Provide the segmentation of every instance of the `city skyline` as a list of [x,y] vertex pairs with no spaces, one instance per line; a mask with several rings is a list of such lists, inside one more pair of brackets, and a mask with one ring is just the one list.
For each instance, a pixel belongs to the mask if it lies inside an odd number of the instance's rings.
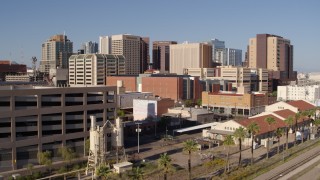
[[[317,8],[320,4],[317,0],[304,3],[297,1],[279,1],[257,2],[253,1],[235,2],[203,1],[199,4],[192,1],[175,2],[167,1],[156,2],[144,1],[135,2],[127,1],[106,2],[102,1],[89,2],[81,1],[73,1],[43,2],[39,0],[27,2],[3,2],[0,18],[3,25],[1,29],[2,33],[0,40],[0,59],[8,59],[31,66],[31,57],[35,56],[41,60],[41,44],[54,35],[65,33],[74,44],[74,52],[81,47],[82,42],[93,41],[98,42],[100,36],[122,34],[127,33],[144,37],[150,37],[150,44],[154,41],[176,41],[180,44],[184,41],[195,42],[203,42],[215,38],[226,42],[226,46],[242,50],[243,56],[250,38],[256,35],[265,33],[278,35],[290,40],[294,48],[294,70],[301,72],[318,71],[317,67],[311,66],[319,60],[317,53],[317,42],[320,41],[320,36],[316,34],[320,29],[320,24],[316,23],[320,13]],[[60,13],[61,7],[62,3],[66,13]],[[87,11],[89,6],[94,7],[94,12]],[[72,9],[82,13],[72,13]],[[89,28],[97,25],[101,28]]]

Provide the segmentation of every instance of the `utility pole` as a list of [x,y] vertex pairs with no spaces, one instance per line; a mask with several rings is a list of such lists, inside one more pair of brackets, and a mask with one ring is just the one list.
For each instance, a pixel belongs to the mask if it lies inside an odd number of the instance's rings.
[[139,140],[139,134],[141,131],[140,127],[139,127],[140,124],[142,123],[136,123],[138,126],[137,128],[136,131],[138,134],[138,155],[140,150],[139,149],[139,143],[140,145]]

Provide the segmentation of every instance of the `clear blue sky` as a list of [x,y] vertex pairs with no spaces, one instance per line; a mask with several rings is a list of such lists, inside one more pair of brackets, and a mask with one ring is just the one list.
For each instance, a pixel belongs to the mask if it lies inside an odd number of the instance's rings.
[[169,40],[197,42],[205,41],[215,38],[226,41],[226,47],[242,49],[245,53],[249,38],[261,33],[267,33],[279,35],[291,40],[294,47],[294,69],[300,71],[319,71],[320,53],[320,0],[303,1],[299,0],[242,0],[156,0],[108,0],[56,0],[52,1],[46,0],[2,0],[0,7],[0,59],[11,59],[20,63],[31,64],[31,57],[36,56],[40,61],[41,57],[41,44],[51,36],[55,34],[61,34],[65,31],[68,37],[74,44],[74,51],[80,48],[81,43],[88,41],[98,41],[99,35],[109,35],[127,33],[143,36],[149,36],[151,41],[158,40]]

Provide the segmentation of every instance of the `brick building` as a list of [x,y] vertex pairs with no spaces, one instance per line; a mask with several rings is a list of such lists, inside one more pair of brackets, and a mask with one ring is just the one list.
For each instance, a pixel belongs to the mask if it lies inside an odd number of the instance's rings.
[[26,65],[22,64],[18,64],[14,62],[7,60],[0,60],[0,81],[5,81],[5,76],[11,74],[9,75],[25,74],[27,73],[27,69]]
[[107,85],[113,86],[117,84],[117,80],[123,80],[123,85],[127,91],[152,92],[154,96],[158,96],[162,98],[170,98],[176,101],[176,102],[182,100],[190,99],[195,101],[201,97],[201,93],[203,89],[199,79],[199,77],[194,77],[182,75],[171,75],[151,74],[147,74],[149,75],[144,74],[143,76],[113,76],[107,77]]

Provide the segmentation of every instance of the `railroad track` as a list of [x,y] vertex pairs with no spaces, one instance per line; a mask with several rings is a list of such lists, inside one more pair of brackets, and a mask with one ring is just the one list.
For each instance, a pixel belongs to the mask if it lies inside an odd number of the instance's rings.
[[320,149],[315,152],[317,153],[314,153],[310,156],[307,157],[303,160],[291,166],[290,166],[284,170],[281,171],[272,176],[273,177],[268,178],[268,180],[275,180],[280,178],[294,170],[306,163],[310,161],[316,157],[320,155]]

